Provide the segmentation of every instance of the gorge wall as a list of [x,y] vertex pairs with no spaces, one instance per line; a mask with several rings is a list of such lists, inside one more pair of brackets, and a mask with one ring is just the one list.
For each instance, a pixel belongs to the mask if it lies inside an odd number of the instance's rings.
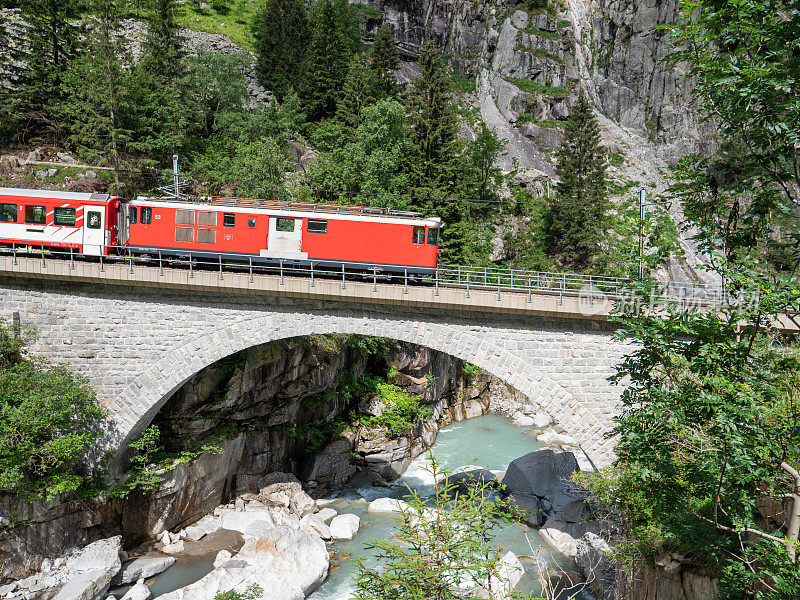
[[[176,453],[197,449],[203,442],[218,445],[223,453],[206,453],[167,472],[159,486],[149,494],[136,491],[124,500],[57,498],[47,502],[24,502],[11,498],[0,499],[0,513],[14,525],[0,531],[0,579],[17,578],[39,568],[43,559],[101,538],[122,533],[125,547],[135,546],[166,530],[178,530],[243,492],[256,491],[263,476],[274,471],[294,472],[303,479],[310,491],[322,492],[340,485],[360,469],[373,481],[391,480],[432,443],[440,426],[485,412],[489,402],[489,378],[483,375],[470,385],[464,375],[462,362],[445,354],[409,344],[389,343],[376,354],[363,346],[361,336],[330,335],[291,339],[255,347],[231,356],[199,372],[174,394],[153,420],[165,450]],[[341,432],[343,421],[353,416],[348,413],[375,414],[375,399],[349,397],[342,386],[357,380],[366,372],[385,372],[388,381],[410,394],[418,396],[431,413],[407,435],[392,439],[378,428],[358,427]]]

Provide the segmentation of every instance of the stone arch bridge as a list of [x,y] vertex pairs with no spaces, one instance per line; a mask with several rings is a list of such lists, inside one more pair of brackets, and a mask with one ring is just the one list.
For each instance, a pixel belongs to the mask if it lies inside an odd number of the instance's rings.
[[113,424],[108,449],[115,449],[145,428],[174,391],[198,371],[224,357],[249,347],[289,337],[330,333],[354,333],[386,337],[429,347],[475,364],[527,396],[575,438],[598,466],[613,460],[611,445],[603,436],[611,427],[621,390],[607,381],[626,351],[626,346],[615,339],[602,310],[590,318],[580,310],[576,298],[533,297],[510,293],[498,300],[498,291],[474,289],[467,295],[460,289],[411,288],[406,294],[401,286],[383,286],[378,292],[370,282],[348,282],[344,289],[339,281],[259,277],[251,282],[246,275],[195,272],[190,279],[185,270],[138,266],[132,274],[127,264],[75,263],[19,257],[0,256],[0,318],[12,318],[37,329],[31,353],[64,364],[88,377]]

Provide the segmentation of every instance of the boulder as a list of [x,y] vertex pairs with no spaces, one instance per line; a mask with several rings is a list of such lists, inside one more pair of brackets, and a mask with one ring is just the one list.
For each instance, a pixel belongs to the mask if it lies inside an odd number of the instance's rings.
[[535,425],[535,421],[532,417],[525,415],[521,413],[517,413],[519,414],[513,419],[513,425],[521,427],[529,427]]
[[577,554],[577,540],[569,533],[557,527],[557,523],[552,523],[548,520],[544,527],[539,530],[540,535],[545,542],[555,550],[570,558],[575,559]]
[[215,569],[225,563],[232,558],[231,552],[226,550],[220,550],[217,554],[213,563],[213,566]]
[[327,524],[315,514],[308,514],[300,520],[300,528],[319,536],[324,540],[329,540],[332,536],[331,530]]
[[71,555],[64,564],[63,569],[67,582],[55,596],[56,600],[92,600],[104,597],[110,585],[112,579],[119,571],[121,567],[120,553],[121,547],[121,536],[114,537],[96,541]]
[[477,485],[482,486],[487,484],[492,487],[499,487],[499,482],[496,476],[490,471],[482,469],[474,469],[467,471],[461,471],[449,474],[446,478],[440,480],[440,484],[446,481],[449,485],[454,486],[453,491],[458,493],[465,494],[469,493],[469,489]]
[[148,587],[144,583],[144,579],[140,578],[135,585],[130,588],[122,597],[121,600],[150,600],[152,595]]
[[58,162],[69,164],[78,164],[78,162],[75,158],[68,154],[63,152],[59,152],[55,155]]
[[306,531],[280,526],[275,527],[256,538],[248,538],[236,557],[276,577],[299,587],[304,595],[308,595],[320,585],[327,575],[329,563],[329,554],[323,541],[318,537]]
[[496,577],[490,577],[477,591],[476,596],[479,598],[508,598],[513,590],[517,587],[524,574],[524,568],[518,558],[513,552],[508,551],[501,559],[498,565],[498,572]]
[[320,510],[316,514],[324,523],[329,524],[330,522],[338,513],[335,509],[329,507],[325,507]]
[[554,432],[546,432],[537,436],[538,441],[543,444],[564,447],[569,447],[570,446],[577,447],[578,443],[576,439],[571,436]]
[[105,597],[110,585],[110,581],[114,574],[103,570],[93,570],[70,575],[67,581],[53,598],[53,600],[98,600]]
[[112,580],[112,585],[124,585],[136,581],[141,578],[147,579],[162,572],[171,566],[177,560],[173,557],[141,557],[126,562],[122,567],[118,574]]
[[162,551],[166,554],[178,554],[184,552],[185,548],[185,544],[183,540],[179,540],[177,541],[165,546],[163,546]]
[[615,569],[613,561],[609,555],[611,548],[602,537],[591,532],[587,532],[576,544],[576,554],[575,561],[581,571],[592,588],[599,588],[603,598],[609,598],[613,597],[615,578]]
[[409,505],[403,501],[391,498],[383,497],[385,498],[379,498],[370,502],[367,508],[368,512],[377,513],[386,513],[397,512],[401,510],[407,509]]
[[274,521],[267,509],[262,511],[244,512],[232,511],[226,512],[221,515],[221,528],[240,532],[244,533],[248,526],[257,522],[267,522],[270,526],[274,525]]
[[360,518],[353,514],[342,514],[333,518],[330,525],[330,535],[335,540],[349,540],[353,538],[358,531],[360,526]]
[[580,498],[577,488],[570,481],[571,474],[579,469],[575,456],[571,453],[556,453],[551,450],[547,449],[529,453],[511,462],[503,479],[504,493],[513,495],[517,503],[521,505],[524,497],[530,498],[534,496],[550,503],[554,512],[559,511],[571,502]]
[[534,421],[534,425],[538,428],[543,428],[549,426],[552,422],[552,418],[546,413],[542,412],[538,412],[532,416]]
[[184,532],[185,538],[191,541],[198,541],[206,535],[212,533],[221,527],[221,521],[212,515],[207,515],[193,525],[186,528]]
[[303,491],[301,483],[292,473],[273,472],[267,475],[259,481],[259,492],[256,499],[268,505],[289,506],[294,513],[301,517],[314,512],[316,507],[313,499]]

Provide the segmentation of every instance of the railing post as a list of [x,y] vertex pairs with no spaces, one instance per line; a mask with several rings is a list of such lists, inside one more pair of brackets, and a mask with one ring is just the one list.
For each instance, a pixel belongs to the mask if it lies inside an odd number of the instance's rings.
[[12,245],[13,263],[15,266],[18,265],[17,257],[16,252],[16,245],[15,240],[12,240]]
[[510,269],[510,286],[513,291],[514,285],[514,273],[513,269]]
[[189,258],[188,256],[189,264],[189,268],[190,278],[194,278],[193,271],[193,266],[192,255],[190,251],[189,254]]
[[73,248],[71,244],[69,248],[70,250],[70,268],[71,270],[75,270]]
[[345,270],[345,264],[346,263],[342,262],[342,283],[341,287],[342,289],[346,289]]
[[408,273],[407,268],[408,267],[404,268],[404,294],[408,294]]
[[42,241],[41,247],[42,267],[44,269],[46,269],[46,263],[45,261],[44,246]]
[[314,268],[313,261],[311,261],[310,264],[311,280],[310,287],[315,287],[314,274]]
[[528,303],[532,303],[532,294],[531,279],[532,278],[528,277],[528,296],[527,301]]
[[164,275],[163,267],[162,256],[161,250],[159,250],[159,276],[163,277]]
[[100,257],[100,271],[101,273],[104,272],[103,254],[101,252]]
[[466,282],[466,293],[465,297],[468,298],[470,298],[470,287],[469,289],[470,281],[469,277],[468,275]]
[[484,285],[488,285],[488,267],[484,267]]
[[462,283],[461,282],[461,266],[459,265],[457,270],[458,278],[458,284]]
[[223,273],[222,256],[221,252],[218,256],[219,262],[219,280],[223,280],[224,278]]
[[283,259],[280,259],[279,263],[280,273],[280,285],[284,285],[284,281],[283,264]]
[[129,247],[128,251],[129,257],[129,269],[130,275],[134,273],[133,267],[132,256],[132,251]]
[[590,291],[589,289],[590,295],[590,306],[593,306],[593,292],[594,290],[593,277],[591,274],[589,277],[589,283]]
[[686,293],[687,289],[686,286],[683,286],[683,299],[682,297],[683,310],[686,311],[687,309]]
[[249,281],[250,283],[254,283],[253,273],[252,256],[249,256]]
[[497,297],[497,301],[501,301],[501,273],[498,273],[498,278]]
[[435,296],[439,296],[439,272],[438,267],[435,271]]
[[562,278],[561,285],[559,293],[559,306],[563,305],[563,295],[565,288],[566,275],[562,273]]
[[378,291],[377,286],[377,267],[372,267],[373,273],[373,292],[377,292]]

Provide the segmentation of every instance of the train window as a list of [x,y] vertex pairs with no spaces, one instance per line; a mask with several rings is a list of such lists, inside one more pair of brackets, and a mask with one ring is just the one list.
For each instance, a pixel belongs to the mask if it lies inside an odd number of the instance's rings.
[[194,241],[194,229],[189,227],[175,227],[175,242],[188,242],[190,243]]
[[251,228],[255,228],[256,223],[256,219],[254,218],[249,218],[248,221],[248,227]]
[[137,207],[133,206],[130,206],[128,212],[129,223],[132,224],[136,224],[137,222]]
[[319,219],[308,219],[307,231],[310,233],[318,233],[323,234],[327,233],[327,220]]
[[76,220],[76,208],[60,207],[54,208],[54,224],[62,226],[75,226]]
[[198,229],[198,233],[197,238],[198,243],[205,243],[212,244],[216,243],[216,229]]
[[31,224],[46,224],[46,207],[44,206],[26,205],[24,210],[25,222]]
[[97,211],[88,211],[87,224],[88,228],[93,229],[101,229],[101,213]]
[[144,225],[151,224],[152,220],[152,208],[148,207],[142,207],[141,210],[141,215],[140,213],[141,218],[140,223]]
[[428,239],[427,243],[430,245],[438,246],[439,228],[429,228],[428,233]]
[[424,244],[425,240],[425,228],[416,226],[413,229],[412,239],[412,243],[417,244]]
[[0,204],[0,222],[17,222],[17,204]]
[[236,217],[235,213],[223,213],[223,225],[226,227],[235,227],[235,217]]
[[277,220],[276,227],[277,231],[286,232],[295,232],[295,218],[278,217]]
[[177,209],[175,215],[175,225],[194,225],[194,210]]
[[198,211],[198,226],[216,227],[217,223],[217,212],[213,211]]

